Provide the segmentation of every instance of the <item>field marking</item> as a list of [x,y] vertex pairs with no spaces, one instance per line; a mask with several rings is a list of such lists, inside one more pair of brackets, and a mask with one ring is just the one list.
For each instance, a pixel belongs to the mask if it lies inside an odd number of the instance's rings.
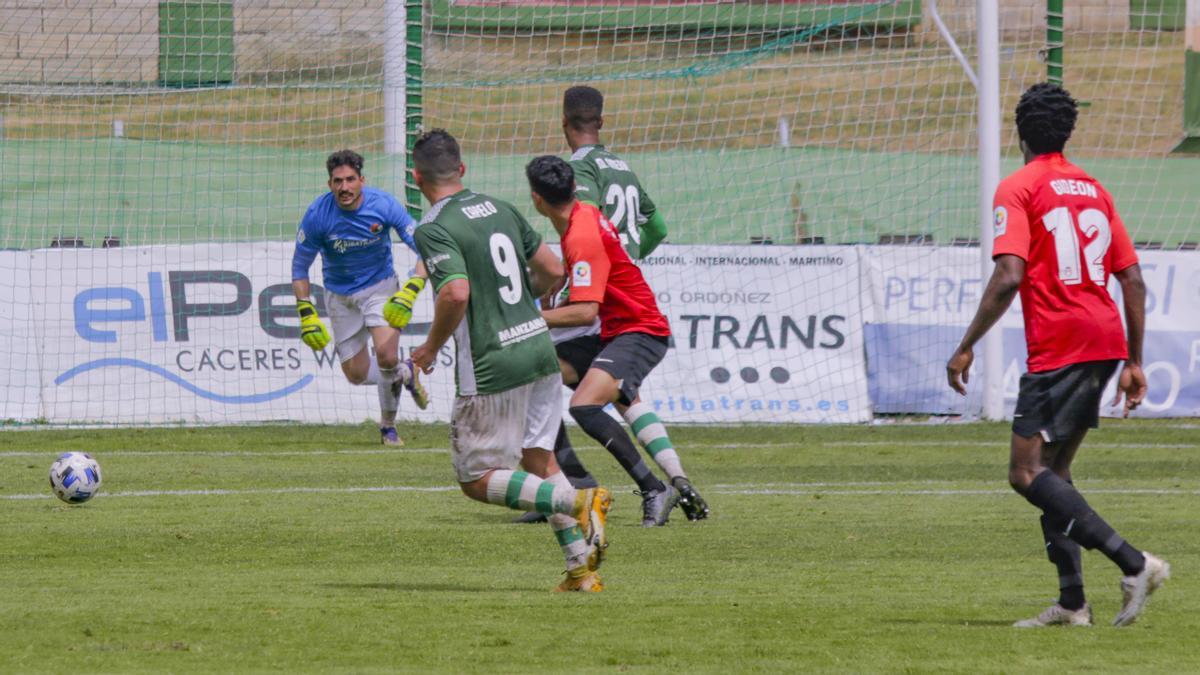
[[[888,483],[858,482],[839,483],[787,483],[717,484],[708,491],[713,494],[746,496],[765,495],[802,496],[1001,496],[1016,494],[1008,489],[918,489],[910,488],[888,489],[877,487],[862,490],[862,486],[882,486]],[[432,493],[459,492],[458,486],[411,486],[397,485],[393,486],[267,488],[235,489],[150,490],[115,492],[101,492],[94,499],[133,497],[273,495],[312,494],[392,493],[397,492]],[[1164,488],[1087,488],[1087,494],[1120,495],[1178,495],[1189,496],[1200,495],[1200,489]],[[0,495],[0,500],[34,500],[55,498],[48,492],[30,494]]]
[[[323,455],[392,455],[442,453],[449,452],[448,447],[416,447],[410,448],[349,449],[335,450],[291,450],[269,451],[241,450],[132,450],[120,449],[95,451],[78,448],[36,451],[30,450],[0,451],[0,458],[42,457],[54,455],[69,451],[92,452],[98,457],[111,456],[179,456],[224,457],[314,456]],[[773,442],[767,443],[694,443],[680,444],[681,449],[739,450],[743,449],[827,447],[974,447],[1006,449],[1007,440],[958,442],[954,441],[882,441]],[[1200,444],[1108,443],[1085,443],[1083,448],[1112,449],[1189,449],[1200,448]],[[588,444],[575,449],[585,451],[601,449]]]
[[96,451],[76,448],[68,449],[37,451],[0,451],[0,458],[6,458],[55,456],[64,452],[89,452],[98,457],[119,456],[189,456],[212,457],[247,457],[341,455],[374,455],[448,453],[449,448],[388,448],[366,449],[322,450],[242,451],[238,450],[223,451],[217,450],[114,450]]

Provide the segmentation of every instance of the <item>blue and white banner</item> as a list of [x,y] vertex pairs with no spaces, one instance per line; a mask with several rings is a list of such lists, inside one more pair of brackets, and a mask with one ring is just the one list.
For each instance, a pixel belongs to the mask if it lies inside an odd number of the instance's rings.
[[[332,347],[315,354],[299,341],[290,280],[291,242],[0,252],[0,410],[0,419],[129,424],[185,422],[224,423],[268,421],[355,422],[378,418],[376,388],[348,384]],[[977,379],[971,380],[969,397],[959,397],[946,386],[944,366],[983,295],[977,248],[874,246],[663,246],[641,266],[674,330],[672,349],[644,383],[641,395],[669,422],[860,422],[877,413],[977,414],[981,406]],[[1145,364],[1151,390],[1138,416],[1200,416],[1200,253],[1141,251],[1141,262],[1148,289]],[[446,346],[428,383],[432,396],[431,410],[419,411],[402,396],[400,419],[448,420],[454,393],[452,346]],[[1025,357],[1020,306],[1015,306],[1002,320],[1005,401],[1011,414]],[[432,315],[432,292],[420,296],[412,323],[400,338],[401,356],[423,341]],[[405,247],[394,247],[398,273],[405,275],[416,259]],[[320,284],[319,265],[314,265],[313,283]]]
[[[974,314],[982,291],[978,249],[943,247],[863,247],[865,282],[871,290],[865,330],[870,386],[875,412],[954,414],[979,411],[980,395],[978,378],[969,383],[967,398],[955,394],[946,386],[945,365]],[[1147,290],[1147,318],[1143,365],[1149,381],[1149,395],[1135,416],[1200,416],[1200,254],[1188,251],[1138,251]],[[1027,371],[1023,321],[1019,299],[994,330],[1002,330],[1005,412],[1011,417],[1018,391],[1020,375]],[[1121,411],[1109,406],[1115,393],[1115,383],[1110,381],[1102,413],[1113,416]],[[1121,308],[1119,286],[1114,279],[1109,288]],[[976,370],[982,359],[982,350],[976,350]]]
[[[33,322],[40,341],[40,393],[42,416],[53,422],[85,421],[107,423],[300,421],[307,422],[353,422],[379,418],[377,387],[349,385],[332,346],[315,353],[300,342],[290,278],[291,243],[250,243],[137,247],[100,250],[41,250],[33,252],[32,285],[41,301],[34,305]],[[432,417],[447,419],[453,392],[452,370],[444,367],[432,376]],[[398,271],[412,267],[415,256],[402,247],[394,248]],[[423,336],[405,334],[400,340],[402,353],[421,341]],[[411,402],[401,400],[401,418],[418,418]],[[426,293],[419,312],[426,314],[432,309]],[[313,283],[320,285],[319,264],[314,266]],[[324,305],[319,287],[315,299]]]

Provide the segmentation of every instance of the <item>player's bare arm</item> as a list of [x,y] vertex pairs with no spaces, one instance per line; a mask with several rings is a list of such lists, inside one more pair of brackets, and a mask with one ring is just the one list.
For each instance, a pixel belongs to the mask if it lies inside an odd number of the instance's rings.
[[414,364],[427,373],[431,372],[437,354],[464,318],[470,298],[470,285],[468,280],[460,278],[449,281],[438,292],[435,300],[434,317],[429,333],[425,342],[413,350],[411,356]]
[[969,380],[969,369],[973,361],[973,347],[1001,317],[1007,311],[1019,289],[1025,273],[1026,262],[1017,255],[1001,255],[995,259],[995,268],[986,288],[979,307],[960,344],[946,365],[949,386],[961,395],[966,395],[966,384]]
[[1147,381],[1142,368],[1142,358],[1145,318],[1145,286],[1138,263],[1114,273],[1121,286],[1124,308],[1128,348],[1128,357],[1119,375],[1117,390],[1113,405],[1119,405],[1124,397],[1124,417],[1141,404],[1147,391]]
[[292,287],[294,295],[297,300],[303,300],[311,297],[311,285],[309,279],[298,279],[292,281]]
[[534,295],[539,297],[544,295],[553,289],[561,287],[564,275],[564,269],[562,263],[552,250],[543,243],[535,250],[534,254],[528,261],[531,289]]
[[592,324],[598,315],[599,309],[599,303],[593,302],[575,302],[562,307],[547,310],[543,311],[543,315],[549,328],[559,328],[579,326],[586,326]]

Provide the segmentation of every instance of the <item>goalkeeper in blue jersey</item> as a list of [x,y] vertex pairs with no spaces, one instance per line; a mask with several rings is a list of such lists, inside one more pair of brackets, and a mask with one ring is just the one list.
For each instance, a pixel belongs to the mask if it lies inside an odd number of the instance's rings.
[[[354,385],[377,385],[381,410],[380,421],[381,442],[385,445],[403,445],[394,426],[400,388],[407,389],[421,410],[428,406],[428,397],[410,360],[399,362],[398,333],[410,320],[414,301],[425,285],[426,271],[419,260],[414,275],[401,287],[393,267],[390,233],[392,229],[411,250],[416,251],[413,235],[415,220],[391,194],[364,185],[363,158],[351,150],[341,150],[330,155],[326,162],[329,191],[311,202],[299,226],[293,258],[292,284],[301,323],[300,338],[315,351],[323,350],[331,341],[330,333],[322,322],[312,296],[308,273],[316,255],[321,253],[324,285],[324,312],[332,323],[334,346],[346,378]],[[366,348],[369,339],[374,345],[374,356]]]

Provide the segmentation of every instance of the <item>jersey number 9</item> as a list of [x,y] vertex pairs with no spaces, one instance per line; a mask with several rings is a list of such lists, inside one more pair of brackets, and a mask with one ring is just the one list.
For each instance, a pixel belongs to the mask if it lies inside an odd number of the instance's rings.
[[497,273],[508,280],[508,286],[501,285],[498,289],[501,299],[508,304],[516,304],[522,298],[522,270],[513,243],[509,237],[501,233],[493,233],[489,240],[491,256]]

